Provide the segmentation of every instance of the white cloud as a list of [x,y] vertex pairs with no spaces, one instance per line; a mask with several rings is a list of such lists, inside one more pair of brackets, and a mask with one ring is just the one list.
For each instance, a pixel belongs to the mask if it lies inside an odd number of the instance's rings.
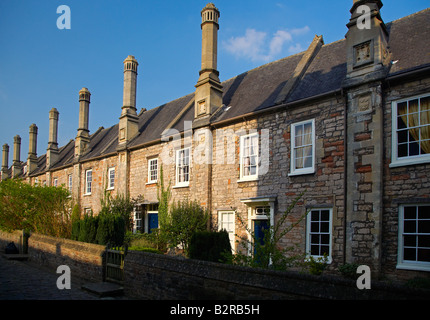
[[295,43],[297,44],[291,45],[288,49],[288,51],[290,54],[294,54],[302,52],[307,49],[301,47],[303,46],[299,43]]
[[[223,43],[224,48],[230,53],[239,58],[244,58],[249,59],[255,62],[258,61],[268,62],[273,60],[282,53],[285,44],[292,43],[295,37],[299,37],[309,32],[310,29],[307,25],[306,27],[289,30],[277,30],[269,40],[266,32],[259,31],[250,28],[246,30],[244,36],[233,37]],[[289,46],[288,53],[296,53],[304,50],[299,43],[294,43]]]

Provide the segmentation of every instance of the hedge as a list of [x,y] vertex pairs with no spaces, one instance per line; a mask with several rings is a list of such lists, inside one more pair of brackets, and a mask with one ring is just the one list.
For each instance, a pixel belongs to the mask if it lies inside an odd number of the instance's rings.
[[231,251],[231,247],[228,233],[224,230],[218,232],[200,231],[194,233],[191,238],[189,248],[189,256],[191,259],[195,259],[216,262],[226,262],[226,257]]

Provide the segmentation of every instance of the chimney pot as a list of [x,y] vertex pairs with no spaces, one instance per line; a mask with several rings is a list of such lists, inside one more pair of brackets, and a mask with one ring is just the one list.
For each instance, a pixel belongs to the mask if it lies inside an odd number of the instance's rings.
[[37,140],[38,128],[35,123],[29,126],[29,150],[28,154],[27,163],[28,172],[29,174],[37,168]]
[[59,154],[57,137],[58,135],[58,125],[59,113],[56,108],[52,108],[49,113],[49,124],[50,122],[49,131],[49,136],[48,147],[46,157],[46,166],[48,169],[58,161],[58,156]]
[[2,151],[2,161],[1,176],[1,180],[4,180],[9,178],[8,170],[9,168],[8,164],[9,152],[9,145],[4,143]]
[[21,141],[21,137],[18,135],[17,134],[14,138],[14,150],[13,157],[12,172],[12,176],[15,177],[21,174],[22,172],[22,168],[20,158]]
[[79,158],[80,156],[84,154],[87,148],[90,141],[89,136],[89,109],[91,93],[88,89],[84,87],[79,92],[79,120],[78,131],[77,136],[75,142],[75,157]]

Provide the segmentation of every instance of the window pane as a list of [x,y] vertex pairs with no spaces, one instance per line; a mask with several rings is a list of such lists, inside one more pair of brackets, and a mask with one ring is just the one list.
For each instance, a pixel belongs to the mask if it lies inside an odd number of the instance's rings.
[[415,156],[420,154],[420,147],[419,143],[415,142],[411,142],[409,145],[409,156]]
[[419,119],[420,117],[420,126],[425,126],[429,125],[429,120],[430,122],[429,115],[430,110],[425,110],[427,111],[421,111],[420,115]]
[[329,221],[329,210],[322,210],[321,213],[321,221]]
[[421,233],[429,233],[430,235],[430,220],[419,220],[418,225],[418,232]]
[[430,219],[430,206],[419,206],[418,209],[418,218],[421,219]]
[[319,244],[320,242],[320,236],[317,234],[312,234],[311,237],[311,244]]
[[407,118],[406,117],[406,116],[402,117],[398,117],[397,128],[398,130],[407,128],[407,126],[405,122]]
[[298,147],[302,146],[303,144],[302,140],[303,136],[301,135],[296,135],[295,140],[295,146]]
[[398,132],[398,143],[407,143],[408,141],[408,131],[406,130],[402,130]]
[[406,144],[401,144],[399,145],[398,146],[398,157],[407,157],[408,155],[408,145]]
[[430,249],[418,249],[418,259],[416,260],[426,262],[430,262]]
[[322,234],[321,237],[321,244],[326,244],[327,246],[330,242],[330,238],[329,234]]
[[311,212],[311,220],[314,221],[319,221],[319,219],[320,211],[315,210]]
[[405,221],[404,224],[404,232],[407,233],[415,233],[416,231],[416,221],[414,220],[410,221]]
[[426,235],[424,236],[418,236],[418,246],[420,247],[429,248],[430,250],[430,235]]
[[420,99],[420,109],[423,110],[430,110],[430,95],[429,97],[425,97]]
[[304,161],[304,166],[305,168],[309,168],[313,166],[312,165],[313,160],[312,156],[308,156],[310,157],[306,157]]
[[319,223],[317,222],[312,222],[311,225],[311,232],[319,232]]
[[327,222],[321,222],[321,228],[320,232],[325,232],[325,233],[329,232],[329,223]]
[[329,255],[329,246],[323,245],[325,246],[321,246],[321,250],[320,255],[323,256],[324,254]]
[[416,249],[414,248],[406,248],[405,247],[403,256],[404,260],[409,260],[416,261]]
[[311,255],[319,255],[319,246],[317,245],[311,245]]
[[417,215],[416,217],[417,208],[414,206],[412,207],[404,207],[404,219],[416,219]]
[[416,247],[417,243],[416,242],[416,238],[418,238],[414,235],[405,235],[404,238],[404,246],[409,247]]
[[403,115],[407,113],[407,102],[402,102],[397,105],[398,109],[398,115]]

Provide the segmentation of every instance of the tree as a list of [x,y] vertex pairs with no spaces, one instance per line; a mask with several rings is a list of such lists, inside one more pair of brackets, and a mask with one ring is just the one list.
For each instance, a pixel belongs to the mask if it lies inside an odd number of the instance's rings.
[[194,232],[201,231],[206,231],[209,219],[209,215],[208,211],[200,206],[196,201],[192,202],[186,201],[179,201],[173,204],[165,223],[164,226],[160,226],[160,231],[164,234],[167,239],[167,241],[171,247],[176,247],[179,245],[183,248],[185,255],[188,255],[189,243]]
[[62,187],[33,186],[19,179],[8,179],[0,182],[0,228],[7,231],[18,230],[25,230],[58,237],[70,237],[71,231],[71,201],[68,190]]

